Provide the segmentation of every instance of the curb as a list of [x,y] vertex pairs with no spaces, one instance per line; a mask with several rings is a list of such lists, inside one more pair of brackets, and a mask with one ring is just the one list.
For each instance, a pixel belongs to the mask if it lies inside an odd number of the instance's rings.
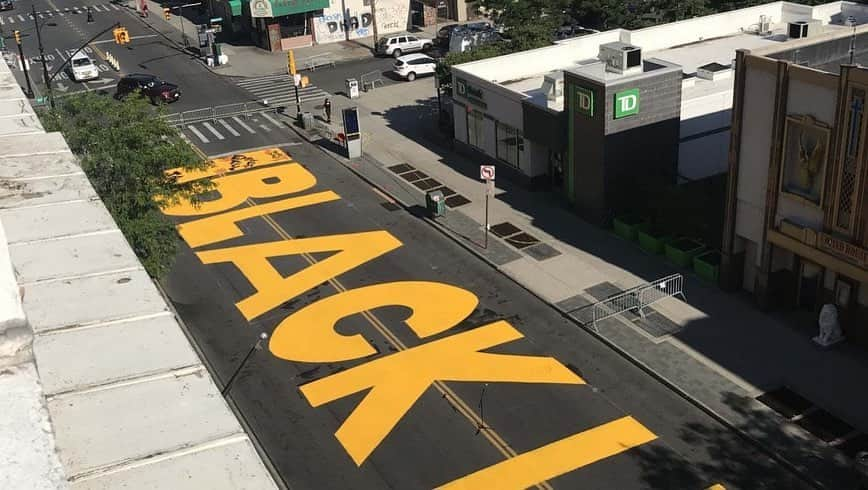
[[[426,216],[421,218],[445,236],[486,263],[493,269],[556,311],[564,318],[577,326],[608,347],[686,401],[728,429],[793,474],[805,483],[818,490],[827,490],[824,484],[812,478],[804,471],[781,456],[775,451],[739,428],[733,423],[700,400],[694,397],[679,387],[673,382],[619,346],[571,316],[563,309],[547,300],[500,269],[499,266],[456,236],[443,225],[432,218]],[[341,158],[321,146],[316,144],[309,134],[292,123],[289,127],[306,141],[313,144],[324,153],[339,163],[369,185],[395,200],[408,213],[411,206],[361,173],[351,166],[345,164]]]

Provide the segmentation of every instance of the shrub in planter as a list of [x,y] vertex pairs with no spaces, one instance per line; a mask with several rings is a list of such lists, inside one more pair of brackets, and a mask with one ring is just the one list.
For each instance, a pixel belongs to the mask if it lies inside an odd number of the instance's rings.
[[664,245],[666,257],[672,262],[678,266],[688,268],[692,266],[692,258],[704,251],[705,247],[702,243],[697,240],[690,238],[680,238]]

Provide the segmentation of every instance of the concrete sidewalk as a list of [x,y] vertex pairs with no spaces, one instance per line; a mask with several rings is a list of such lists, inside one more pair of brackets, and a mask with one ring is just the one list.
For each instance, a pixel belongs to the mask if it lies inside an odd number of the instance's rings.
[[181,324],[135,255],[59,133],[46,133],[7,66],[0,67],[0,290],[0,489],[62,488],[85,489],[143,488],[273,489],[277,487],[254,446],[185,335]]
[[[726,293],[677,268],[604,230],[583,222],[550,193],[533,193],[498,179],[497,195],[489,204],[489,224],[508,223],[526,233],[508,241],[489,235],[489,246],[483,249],[484,189],[478,178],[480,163],[453,151],[449,139],[436,132],[436,100],[426,96],[435,92],[432,79],[394,85],[363,94],[359,101],[333,97],[333,113],[339,115],[341,107],[359,106],[365,158],[350,162],[336,154],[336,158],[409,209],[424,207],[424,188],[443,186],[445,192],[462,196],[470,201],[448,210],[445,217],[430,221],[462,245],[589,330],[589,304],[618,291],[677,272],[684,273],[688,302],[672,299],[657,304],[647,320],[626,314],[600,323],[598,337],[727,426],[756,443],[815,486],[833,489],[856,488],[850,458],[856,450],[868,448],[868,393],[862,388],[868,369],[864,354],[844,344],[832,350],[819,349],[809,338],[817,332],[795,330],[779,317],[757,311],[744,296]],[[789,420],[756,399],[762,393],[786,386],[814,404],[799,423]],[[342,130],[334,124],[328,129],[307,135],[333,153],[341,150],[330,137]],[[815,414],[827,414],[845,425],[836,426]],[[306,107],[318,115],[320,107]]]

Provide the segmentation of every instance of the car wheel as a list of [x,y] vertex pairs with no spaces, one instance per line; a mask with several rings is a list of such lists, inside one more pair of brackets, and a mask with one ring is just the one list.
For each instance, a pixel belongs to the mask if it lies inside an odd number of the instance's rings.
[[422,50],[425,51],[427,51],[431,49],[432,48],[432,44],[430,43],[426,43],[422,46]]
[[398,58],[402,55],[402,53],[401,49],[395,49],[392,54],[393,57],[397,59]]
[[416,74],[413,72],[409,72],[406,77],[408,81],[414,81],[416,78]]

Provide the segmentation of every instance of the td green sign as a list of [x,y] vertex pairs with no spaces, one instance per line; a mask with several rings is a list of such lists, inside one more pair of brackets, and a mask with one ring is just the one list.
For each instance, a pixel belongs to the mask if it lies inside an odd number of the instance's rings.
[[637,114],[639,113],[639,89],[632,89],[615,93],[614,106],[614,118],[617,119]]
[[587,88],[580,87],[576,87],[574,101],[575,111],[589,117],[593,117],[594,111],[594,95],[593,91]]

